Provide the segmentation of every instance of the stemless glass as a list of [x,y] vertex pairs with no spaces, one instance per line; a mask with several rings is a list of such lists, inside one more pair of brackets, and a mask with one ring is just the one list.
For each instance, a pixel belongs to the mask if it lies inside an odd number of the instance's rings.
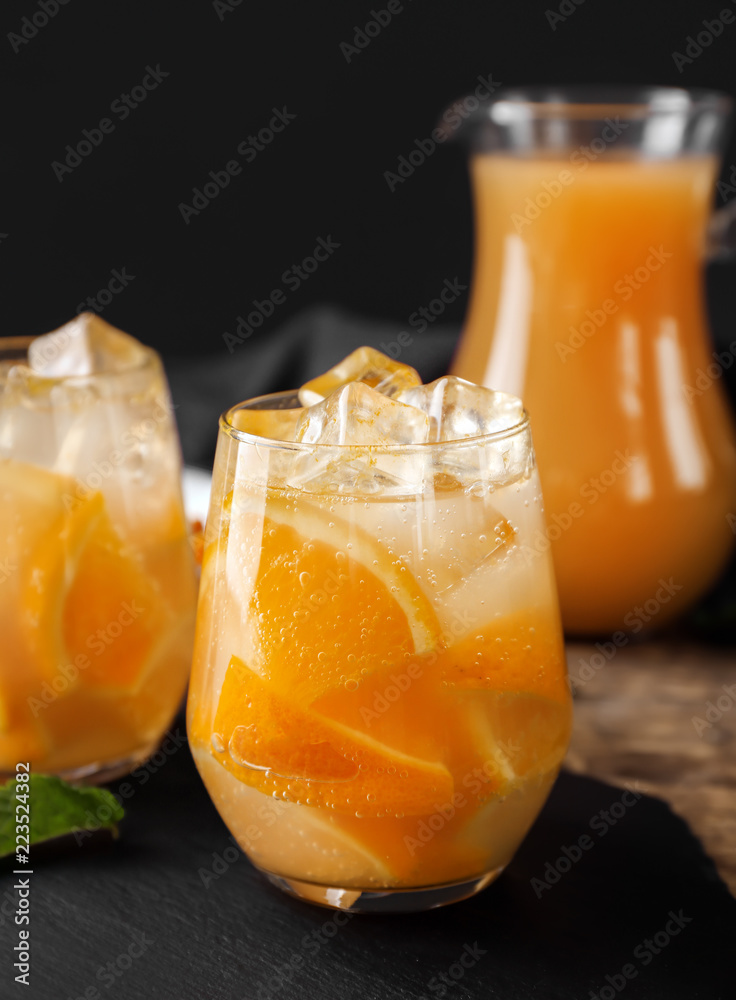
[[518,400],[511,425],[495,434],[442,443],[369,447],[310,445],[277,439],[297,422],[298,395],[289,393],[244,402],[222,415],[206,535],[188,712],[189,739],[198,769],[221,816],[253,863],[281,888],[302,899],[355,911],[423,910],[468,897],[489,884],[506,866],[542,807],[558,772],[569,738],[571,707],[557,602],[528,420]]
[[[70,780],[104,781],[132,769],[154,750],[184,694],[191,656],[196,598],[196,573],[182,505],[178,440],[163,368],[156,353],[90,315],[84,315],[44,338],[8,338],[0,344],[0,575],[2,598],[0,605],[0,775],[11,776],[20,760],[39,772],[59,774]],[[79,374],[60,374],[62,353],[70,348],[79,362],[88,333],[115,356],[116,369]]]

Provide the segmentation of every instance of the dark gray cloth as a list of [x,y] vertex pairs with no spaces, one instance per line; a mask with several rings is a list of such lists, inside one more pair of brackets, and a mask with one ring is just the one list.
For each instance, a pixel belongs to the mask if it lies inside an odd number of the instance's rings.
[[186,464],[210,469],[214,457],[219,415],[233,404],[257,395],[296,388],[309,379],[327,370],[356,348],[363,345],[372,346],[417,369],[426,383],[446,373],[459,335],[459,327],[435,325],[420,334],[406,329],[397,322],[360,318],[329,306],[320,306],[297,314],[269,336],[237,345],[231,352],[223,342],[220,354],[186,359],[165,358]]
[[[330,368],[354,349],[364,344],[375,347],[416,368],[426,383],[447,373],[460,332],[459,326],[433,325],[420,334],[402,327],[398,322],[358,317],[332,306],[318,306],[295,315],[270,335],[236,345],[231,353],[223,341],[221,353],[204,357],[164,359],[171,386],[185,463],[209,470],[213,464],[220,413],[238,402],[261,394],[292,389]],[[721,580],[682,622],[702,639],[731,642],[736,634],[736,561],[735,557]]]

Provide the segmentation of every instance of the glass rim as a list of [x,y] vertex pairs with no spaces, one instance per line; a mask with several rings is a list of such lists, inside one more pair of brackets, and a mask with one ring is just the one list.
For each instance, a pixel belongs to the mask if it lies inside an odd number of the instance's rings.
[[[289,399],[298,400],[298,389],[265,394],[242,401],[230,407],[220,415],[219,422],[220,431],[240,443],[299,453],[334,451],[347,453],[396,454],[423,453],[491,444],[515,437],[528,430],[530,425],[529,414],[522,404],[522,418],[508,427],[491,433],[444,441],[409,443],[360,445],[298,442],[266,437],[236,428],[232,422],[232,416],[241,409],[265,410],[272,409],[285,411],[298,408],[291,406],[270,407],[251,405],[271,401]],[[511,399],[521,401],[518,397],[508,393],[501,393]]]
[[595,121],[616,114],[632,119],[645,119],[664,114],[681,113],[693,114],[705,111],[719,112],[725,116],[733,109],[733,99],[727,93],[712,89],[654,85],[537,85],[504,88],[486,100],[481,100],[477,114],[503,126],[521,118],[525,120],[551,120],[561,118]]
[[[92,379],[107,380],[120,378],[143,372],[152,367],[159,361],[159,354],[153,347],[137,342],[145,356],[129,367],[119,370],[96,371],[84,374],[73,373],[50,375],[29,367],[28,348],[32,342],[48,334],[32,334],[29,335],[0,336],[0,365],[22,366],[29,370],[34,378],[48,382],[70,384],[87,382]],[[7,374],[4,374],[3,381],[7,381]],[[18,357],[12,356],[18,351]]]

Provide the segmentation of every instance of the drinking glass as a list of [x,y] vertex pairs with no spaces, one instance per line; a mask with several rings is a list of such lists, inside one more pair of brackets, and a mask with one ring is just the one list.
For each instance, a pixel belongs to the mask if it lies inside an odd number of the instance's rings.
[[52,334],[37,338],[7,338],[0,343],[0,630],[0,775],[11,776],[20,760],[39,772],[58,774],[70,780],[104,781],[130,770],[152,753],[172,718],[184,692],[191,659],[197,578],[182,505],[178,440],[165,376],[157,354],[91,315],[84,315]]
[[722,373],[732,366],[736,342],[719,354],[712,349],[703,297],[703,266],[734,242],[733,206],[711,216],[713,190],[732,103],[724,94],[668,88],[535,88],[508,89],[470,115],[459,131],[469,139],[476,222],[476,248],[470,307],[451,373],[522,396],[532,416],[564,625],[570,633],[598,634],[662,624],[696,600],[724,567],[735,540],[727,516],[736,503],[736,433],[723,387]]
[[549,548],[535,543],[545,522],[528,421],[518,400],[509,400],[510,425],[493,434],[431,444],[356,446],[289,442],[300,411],[296,392],[251,399],[221,416],[206,534],[188,714],[189,739],[197,767],[218,811],[249,859],[276,885],[299,898],[359,912],[428,909],[470,896],[494,880],[509,861],[542,807],[558,772],[569,739],[571,704]]

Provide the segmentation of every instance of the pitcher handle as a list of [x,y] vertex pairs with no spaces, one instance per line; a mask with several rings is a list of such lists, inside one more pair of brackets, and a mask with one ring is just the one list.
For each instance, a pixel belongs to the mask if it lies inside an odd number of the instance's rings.
[[736,258],[736,198],[714,212],[707,228],[706,241],[706,257],[710,260],[721,261]]

